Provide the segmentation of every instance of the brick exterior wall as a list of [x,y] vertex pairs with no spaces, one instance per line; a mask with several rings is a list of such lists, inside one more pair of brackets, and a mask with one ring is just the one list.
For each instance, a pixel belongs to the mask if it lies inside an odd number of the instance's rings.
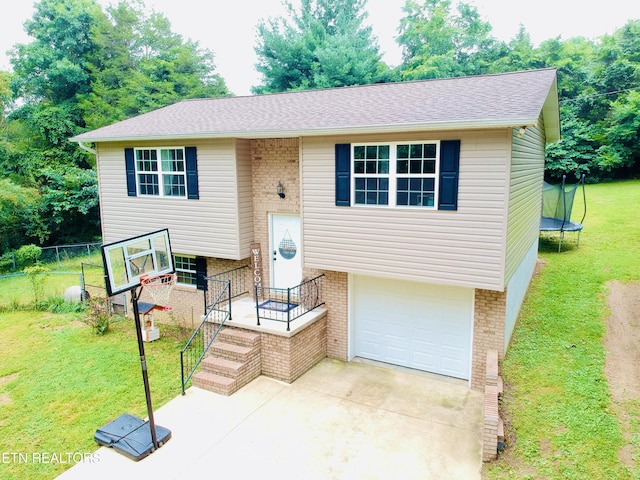
[[348,361],[348,274],[340,272],[329,271],[325,271],[324,288],[323,292],[324,298],[328,312],[327,319],[327,357]]
[[[254,233],[254,240],[260,244],[263,252],[263,286],[268,286],[270,277],[269,246],[269,213],[285,213],[300,214],[300,183],[299,160],[299,144],[298,139],[263,139],[251,141]],[[285,198],[281,199],[277,193],[277,186],[280,181],[284,188]]]
[[289,383],[295,380],[322,359],[326,357],[326,317],[318,320],[292,337],[285,337],[261,332],[261,341],[262,349],[261,353],[262,369],[262,374]]
[[484,411],[483,442],[483,453],[482,458],[484,462],[495,460],[497,456],[498,444],[498,427],[499,423],[498,404],[498,394],[495,387],[489,386],[485,387]]
[[471,387],[476,390],[484,390],[485,370],[487,350],[496,350],[499,354],[501,360],[504,354],[504,344],[506,313],[506,292],[500,292],[488,290],[476,289],[475,294],[475,302],[472,369]]

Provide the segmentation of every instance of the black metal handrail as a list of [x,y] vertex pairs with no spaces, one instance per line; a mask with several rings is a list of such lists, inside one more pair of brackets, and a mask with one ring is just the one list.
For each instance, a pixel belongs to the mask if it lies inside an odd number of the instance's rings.
[[227,320],[231,318],[231,282],[228,280],[225,281],[212,279],[209,281],[221,283],[218,296],[206,310],[206,314],[200,324],[191,336],[180,353],[181,376],[182,388],[182,395],[185,395],[185,389],[186,385],[189,381],[205,356],[208,350]]
[[249,289],[247,286],[246,278],[249,266],[245,265],[206,277],[205,278],[206,285],[204,298],[205,304],[205,314],[213,301],[219,297],[220,281],[230,281],[230,298],[233,299],[249,293]]
[[325,275],[323,274],[314,278],[304,281],[299,285],[287,289],[256,286],[255,290],[257,325],[260,326],[260,319],[279,321],[287,323],[287,331],[290,331],[290,322],[324,304],[323,295],[323,279]]

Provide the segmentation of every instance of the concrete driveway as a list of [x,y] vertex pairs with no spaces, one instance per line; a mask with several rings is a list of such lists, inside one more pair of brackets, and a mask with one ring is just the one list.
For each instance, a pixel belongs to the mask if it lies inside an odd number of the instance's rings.
[[325,359],[291,385],[261,376],[229,398],[193,387],[155,412],[156,423],[171,430],[172,437],[167,444],[140,462],[134,462],[111,449],[101,447],[90,461],[77,464],[57,478],[65,480],[147,478],[151,479],[240,478],[315,479],[419,479],[480,480],[482,427],[482,395],[467,388],[465,383],[417,373],[362,363]]

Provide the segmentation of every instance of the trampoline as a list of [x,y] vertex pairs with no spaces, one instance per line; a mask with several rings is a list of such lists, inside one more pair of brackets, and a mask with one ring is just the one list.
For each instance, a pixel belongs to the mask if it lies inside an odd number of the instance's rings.
[[[542,212],[540,226],[540,233],[558,234],[559,239],[558,244],[558,252],[560,252],[564,238],[566,232],[577,232],[577,240],[576,247],[579,247],[580,234],[583,228],[583,223],[586,216],[586,208],[585,175],[583,174],[577,183],[568,185],[566,183],[566,175],[563,176],[561,185],[554,185],[544,182],[543,191]],[[580,222],[571,221],[572,211],[576,192],[580,187],[582,188],[583,200],[583,213]]]

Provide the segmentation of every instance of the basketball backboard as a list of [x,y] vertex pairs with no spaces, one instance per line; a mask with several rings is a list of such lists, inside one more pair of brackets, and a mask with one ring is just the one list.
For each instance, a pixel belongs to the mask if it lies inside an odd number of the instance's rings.
[[175,272],[168,230],[164,229],[108,244],[102,246],[102,253],[104,264],[108,297],[119,294],[140,286],[140,277],[145,276],[151,276]]

